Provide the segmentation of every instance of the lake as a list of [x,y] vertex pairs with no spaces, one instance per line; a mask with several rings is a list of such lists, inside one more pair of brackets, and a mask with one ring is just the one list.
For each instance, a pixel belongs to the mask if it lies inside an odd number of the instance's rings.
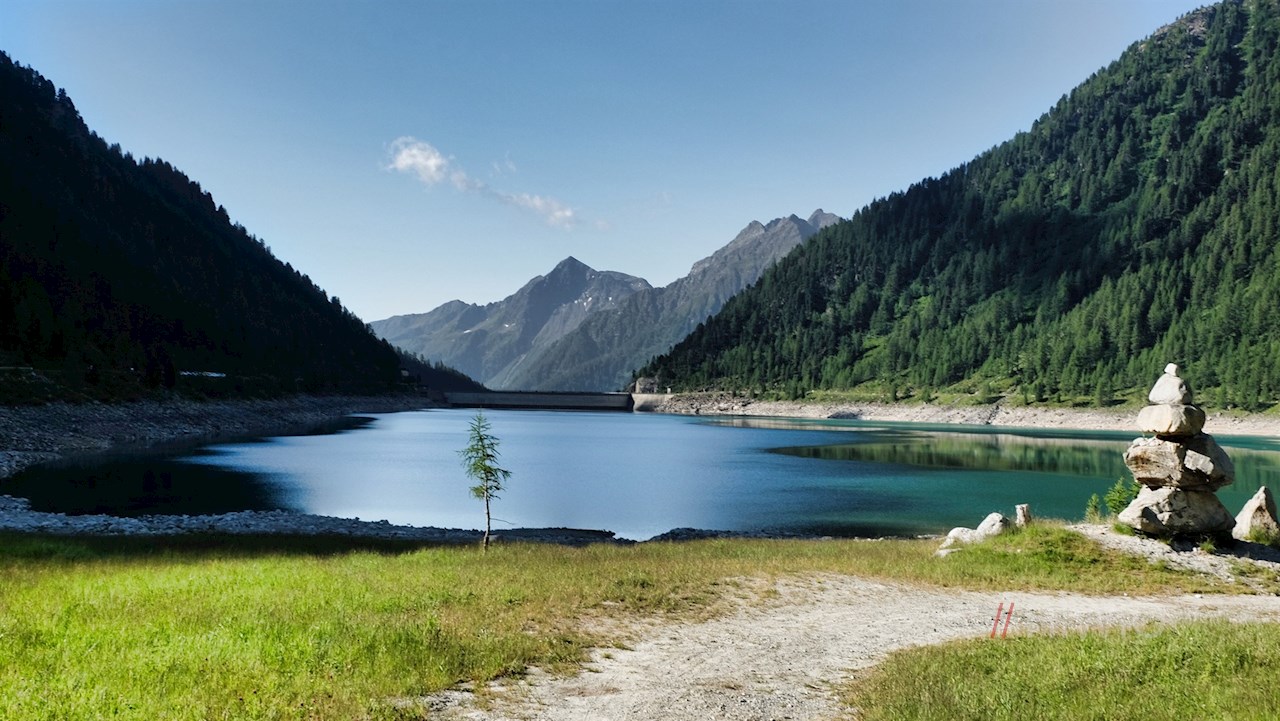
[[[563,527],[608,529],[625,538],[645,539],[677,527],[845,536],[874,536],[943,533],[957,525],[975,526],[991,510],[1012,516],[1015,503],[1030,503],[1036,515],[1078,520],[1091,493],[1104,494],[1117,478],[1128,476],[1120,455],[1137,433],[1014,429],[837,420],[696,417],[622,413],[486,411],[502,452],[501,465],[514,473],[494,509],[495,527]],[[412,525],[467,528],[483,526],[483,505],[471,495],[459,458],[474,410],[445,409],[353,417],[313,434],[220,444],[175,453],[116,458],[38,468],[0,482],[0,493],[29,497],[35,510],[126,515],[163,513],[198,514],[278,509]],[[1263,438],[1219,437],[1237,467],[1237,482],[1218,494],[1234,514],[1262,484],[1280,489],[1280,440]]]

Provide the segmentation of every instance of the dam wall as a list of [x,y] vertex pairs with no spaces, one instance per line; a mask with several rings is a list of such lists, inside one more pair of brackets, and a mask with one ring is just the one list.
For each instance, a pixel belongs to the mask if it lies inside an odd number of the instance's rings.
[[637,412],[651,412],[655,410],[664,403],[674,397],[673,394],[659,393],[633,393],[633,410]]
[[632,411],[634,403],[630,393],[514,392],[497,391],[493,392],[449,392],[444,394],[448,404],[455,407],[470,408],[558,410]]

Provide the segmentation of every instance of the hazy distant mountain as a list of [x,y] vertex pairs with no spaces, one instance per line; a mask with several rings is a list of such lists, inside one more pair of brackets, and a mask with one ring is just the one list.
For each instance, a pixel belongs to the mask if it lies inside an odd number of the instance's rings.
[[626,299],[615,308],[592,314],[574,329],[552,343],[540,345],[500,380],[503,387],[537,390],[618,390],[627,384],[632,371],[668,349],[722,307],[726,300],[758,279],[767,268],[819,230],[840,220],[838,216],[818,210],[806,220],[793,215],[763,224],[754,220],[727,245],[692,266],[689,274],[664,287],[644,290]]
[[535,277],[514,294],[500,301],[481,306],[454,300],[426,313],[396,316],[371,323],[376,334],[402,349],[441,361],[494,388],[514,388],[508,381],[517,372],[530,352],[549,345],[576,328],[591,314],[614,308],[638,291],[652,290],[644,279],[612,271],[597,271],[571,257],[559,263],[548,275]]

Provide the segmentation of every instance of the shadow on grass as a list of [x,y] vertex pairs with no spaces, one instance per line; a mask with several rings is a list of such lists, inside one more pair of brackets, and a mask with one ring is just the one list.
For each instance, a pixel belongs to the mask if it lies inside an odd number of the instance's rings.
[[0,533],[0,562],[44,561],[90,562],[95,560],[148,559],[182,559],[193,560],[250,558],[267,556],[328,557],[359,552],[392,555],[407,553],[426,548],[463,547],[474,544],[446,543],[418,540],[355,538],[340,536],[307,535],[189,534],[173,536],[67,536],[12,533]]
[[1273,545],[1244,540],[1231,539],[1219,546],[1214,551],[1215,555],[1229,556],[1237,558],[1258,560],[1276,563],[1280,563],[1280,548]]

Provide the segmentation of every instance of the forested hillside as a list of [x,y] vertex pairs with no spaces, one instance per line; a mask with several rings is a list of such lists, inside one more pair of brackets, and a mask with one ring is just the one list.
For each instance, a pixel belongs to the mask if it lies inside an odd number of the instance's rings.
[[679,388],[770,389],[797,395],[809,390],[878,387],[926,398],[939,389],[994,388],[1040,399],[1062,396],[1097,398],[1142,394],[1167,362],[1178,362],[1208,404],[1256,409],[1275,403],[1280,385],[1280,20],[1276,0],[1231,1],[1190,14],[1129,48],[1122,57],[1072,91],[1026,132],[947,173],[880,200],[802,245],[679,345],[640,372]]
[[369,332],[365,324],[301,273],[278,260],[193,181],[163,160],[136,160],[88,130],[68,96],[42,76],[0,53],[0,302],[0,362],[5,400],[24,400],[18,386],[34,386],[34,397],[125,398],[149,388],[188,387],[197,392],[230,395],[312,391],[382,391],[402,383],[402,369],[431,387],[474,386],[466,377],[402,355]]

